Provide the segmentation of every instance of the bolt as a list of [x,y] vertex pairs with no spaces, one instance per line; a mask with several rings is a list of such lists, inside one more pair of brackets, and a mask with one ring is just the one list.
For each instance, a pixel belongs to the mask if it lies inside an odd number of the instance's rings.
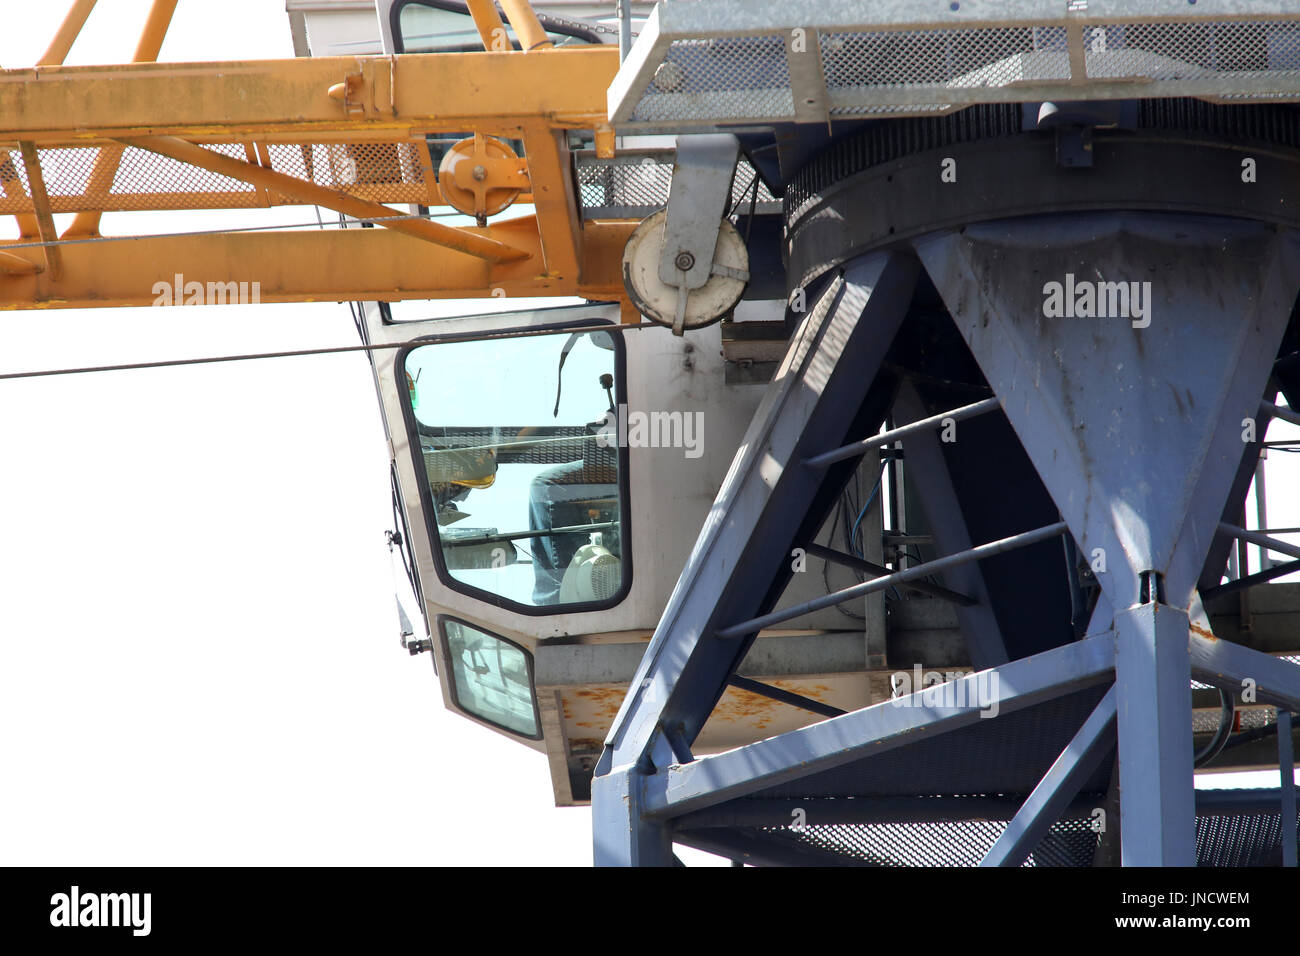
[[695,264],[695,258],[691,252],[682,251],[677,254],[675,258],[675,264],[677,269],[684,272],[690,270]]
[[472,171],[472,176],[474,180],[481,182],[487,178],[487,169],[482,165],[476,165]]

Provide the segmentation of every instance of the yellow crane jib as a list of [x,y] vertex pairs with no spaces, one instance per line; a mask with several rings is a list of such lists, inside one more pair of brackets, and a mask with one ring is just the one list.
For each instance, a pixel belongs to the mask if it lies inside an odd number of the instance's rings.
[[[0,71],[0,215],[15,216],[20,235],[0,243],[0,309],[148,305],[154,283],[180,272],[224,282],[259,280],[264,302],[556,295],[617,299],[623,296],[620,257],[636,220],[582,220],[575,192],[569,134],[580,132],[602,157],[614,152],[603,93],[619,68],[613,47],[552,48],[524,3],[505,7],[525,52],[494,52],[493,32],[501,22],[491,4],[471,3],[485,52],[308,58],[230,63],[156,63],[175,1],[155,2],[131,64],[69,68],[61,64],[94,3],[75,3],[45,55],[36,67]],[[98,225],[103,212],[261,208],[297,204],[320,206],[380,228],[262,231],[254,213],[246,231],[102,237]],[[411,209],[445,208],[473,217],[476,225],[451,225]],[[436,160],[429,140],[451,133],[463,138]],[[532,213],[492,219],[514,204],[532,203]],[[54,230],[55,214],[76,214],[61,235]]]

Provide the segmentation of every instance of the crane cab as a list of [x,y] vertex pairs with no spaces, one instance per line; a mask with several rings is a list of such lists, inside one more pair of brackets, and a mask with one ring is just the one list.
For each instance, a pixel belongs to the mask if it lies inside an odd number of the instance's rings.
[[[590,773],[620,704],[786,343],[782,291],[740,303],[731,321],[678,338],[663,328],[634,328],[616,302],[523,303],[485,291],[485,300],[456,304],[415,301],[360,304],[369,343],[399,346],[370,353],[392,456],[398,530],[392,539],[410,579],[398,592],[404,644],[431,661],[446,707],[476,723],[547,754],[558,805],[586,802]],[[482,50],[466,6],[453,0],[391,0],[303,4],[287,0],[296,48],[305,55]],[[883,619],[883,602],[875,596],[872,615],[831,609],[809,615],[761,639],[747,671],[804,696],[846,709],[868,703],[866,617]],[[583,219],[644,217],[664,203],[672,166],[672,137],[644,138],[615,165],[598,159],[588,142],[571,142],[576,192]],[[816,720],[817,715],[732,687],[697,745],[698,752],[725,749]],[[534,7],[556,45],[618,42],[612,4],[553,3]],[[732,190],[770,218],[780,207],[744,163]],[[819,569],[799,576],[783,604],[825,593],[826,578]],[[423,143],[435,169],[458,138],[442,134]],[[877,542],[878,501],[860,515],[859,534]],[[830,654],[809,639],[829,632],[841,639]],[[654,5],[640,1],[631,6],[638,22]],[[525,197],[502,217],[530,211]],[[862,490],[864,502],[877,476],[873,472]],[[837,568],[832,583],[852,582]]]

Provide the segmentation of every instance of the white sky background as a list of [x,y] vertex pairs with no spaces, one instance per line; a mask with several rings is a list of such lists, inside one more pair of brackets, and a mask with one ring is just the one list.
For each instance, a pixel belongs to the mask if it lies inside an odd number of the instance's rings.
[[[386,452],[368,364],[357,354],[0,382],[0,768],[0,861],[10,865],[429,864],[590,864],[590,812],[555,808],[544,756],[445,711],[427,655],[413,660],[398,646],[390,563],[382,532],[392,526]],[[9,371],[349,344],[356,340],[346,305],[0,312],[0,370]],[[284,0],[182,0],[159,59],[181,61],[292,57]],[[132,53],[149,0],[101,0],[67,63],[125,63]],[[45,48],[70,3],[0,0],[0,67],[30,66]],[[315,213],[300,207],[177,216],[105,216],[105,234],[310,221]],[[1270,474],[1275,524],[1300,525],[1300,512],[1280,492],[1289,480]],[[16,236],[12,218],[1,217],[0,237]],[[693,863],[712,858],[680,850]]]

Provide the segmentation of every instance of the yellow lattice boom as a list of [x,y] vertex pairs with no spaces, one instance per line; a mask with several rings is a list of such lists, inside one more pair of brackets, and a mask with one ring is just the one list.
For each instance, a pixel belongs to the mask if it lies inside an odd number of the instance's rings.
[[[579,213],[568,145],[572,131],[589,131],[599,156],[612,156],[615,139],[606,119],[605,92],[618,68],[618,51],[604,46],[515,51],[203,63],[152,62],[176,0],[156,0],[133,64],[68,68],[59,65],[94,0],[80,0],[37,67],[0,71],[0,214],[16,216],[20,237],[0,243],[0,309],[149,305],[154,284],[180,273],[212,282],[259,281],[263,302],[365,300],[445,297],[567,295],[621,299],[621,252],[635,221],[583,221]],[[512,169],[495,163],[486,174],[520,190],[517,203],[532,205],[532,213],[459,227],[408,214],[411,206],[446,207],[428,140],[476,134],[524,143],[524,154]],[[377,228],[240,232],[98,240],[102,212],[267,208],[282,205],[315,205],[375,223]],[[73,224],[56,234],[53,215],[75,213]]]

